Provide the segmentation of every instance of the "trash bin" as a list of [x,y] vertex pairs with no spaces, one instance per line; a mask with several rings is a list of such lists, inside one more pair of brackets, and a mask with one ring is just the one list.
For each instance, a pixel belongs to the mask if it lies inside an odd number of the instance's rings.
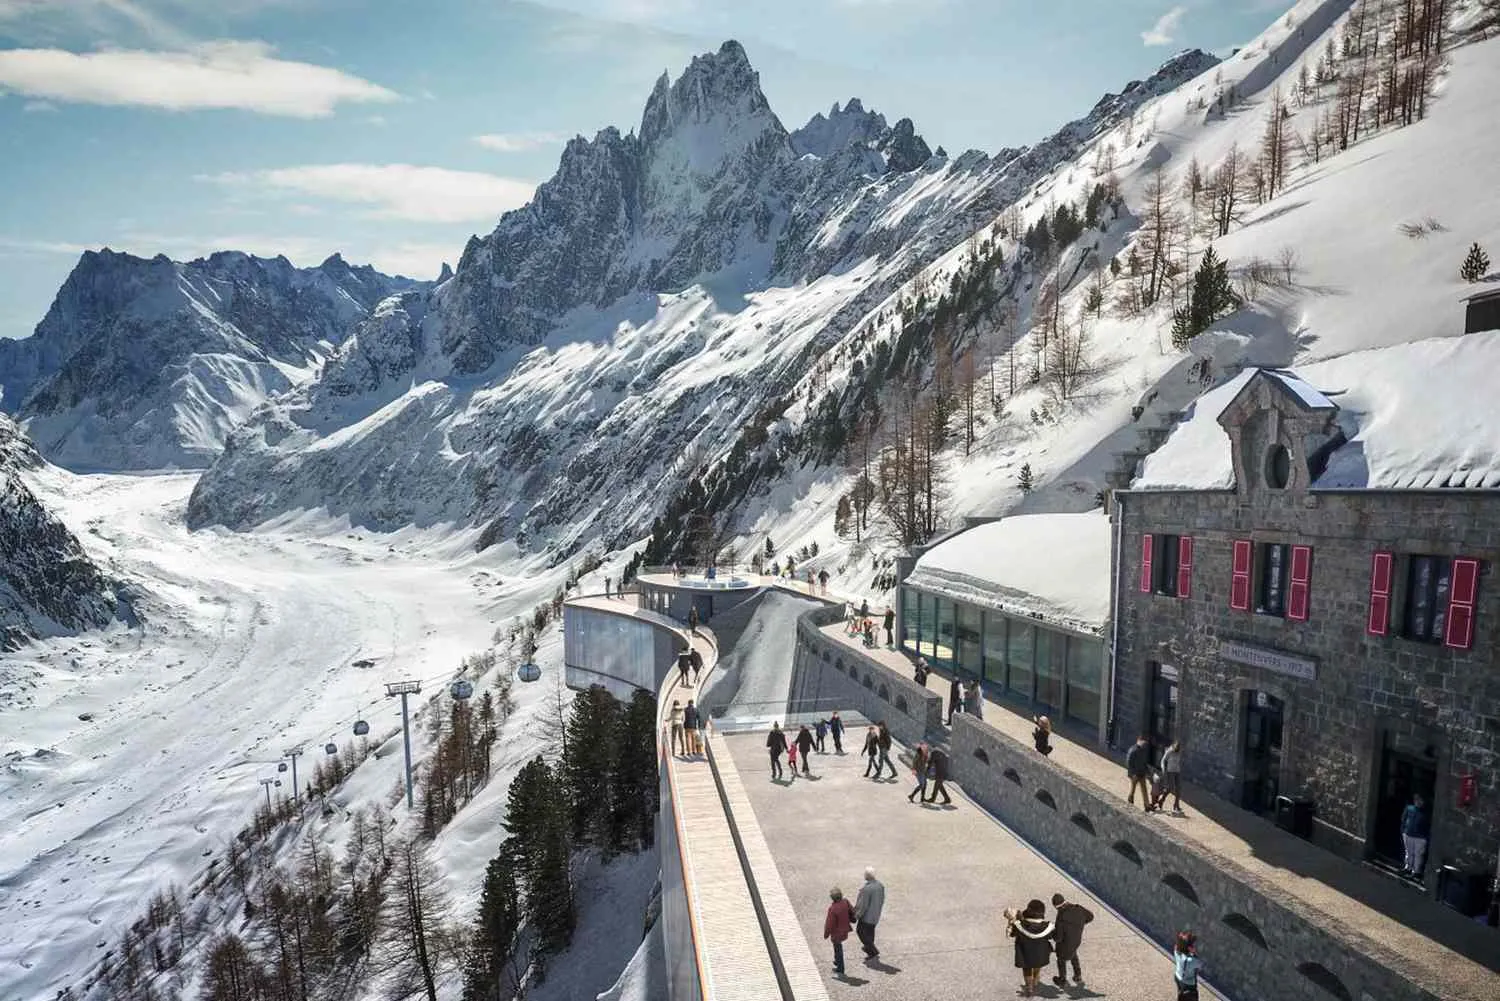
[[1277,796],[1275,804],[1276,825],[1298,837],[1310,840],[1312,835],[1315,806],[1311,799],[1296,799],[1286,796]]
[[1440,902],[1467,917],[1474,917],[1485,913],[1488,906],[1488,874],[1483,872],[1469,873],[1451,865],[1444,865],[1438,871],[1437,895]]

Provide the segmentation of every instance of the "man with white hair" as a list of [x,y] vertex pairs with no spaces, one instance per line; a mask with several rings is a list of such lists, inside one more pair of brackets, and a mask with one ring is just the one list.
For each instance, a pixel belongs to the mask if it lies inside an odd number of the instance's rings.
[[864,883],[859,891],[855,904],[856,934],[868,959],[878,958],[879,951],[875,943],[875,931],[882,912],[885,896],[885,887],[876,877],[874,867],[867,867],[864,871]]

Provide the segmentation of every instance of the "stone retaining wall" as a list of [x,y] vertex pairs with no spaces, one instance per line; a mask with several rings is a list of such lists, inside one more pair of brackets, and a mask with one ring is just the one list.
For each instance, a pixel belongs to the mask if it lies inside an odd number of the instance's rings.
[[908,677],[901,676],[858,651],[820,632],[820,627],[843,621],[843,607],[833,607],[805,614],[798,621],[798,632],[790,697],[794,703],[834,698],[873,722],[884,721],[895,739],[910,746],[926,738],[930,730],[941,731],[942,699]]
[[1031,748],[966,714],[955,716],[951,752],[954,777],[964,792],[1158,941],[1167,945],[1181,928],[1196,931],[1209,975],[1216,986],[1239,998],[1296,1001],[1435,1001],[1436,997],[1401,974],[1402,959],[1351,928],[1341,927],[1264,879],[1180,836],[1160,820],[1148,821],[1139,810],[1037,755]]

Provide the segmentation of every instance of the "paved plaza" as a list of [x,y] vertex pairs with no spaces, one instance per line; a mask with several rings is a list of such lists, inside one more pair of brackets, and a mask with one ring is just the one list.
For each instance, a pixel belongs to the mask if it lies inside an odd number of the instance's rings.
[[[864,758],[813,754],[813,778],[772,783],[762,733],[727,735],[724,740],[796,915],[772,915],[772,921],[799,921],[832,997],[887,1001],[946,1001],[1017,996],[1021,983],[1012,940],[1005,936],[1000,911],[1060,892],[1095,912],[1081,951],[1086,986],[1060,989],[1049,983],[1056,968],[1045,971],[1040,997],[1145,1001],[1174,997],[1171,962],[1166,954],[951,786],[953,807],[917,806],[905,801],[912,784],[910,769],[903,766],[898,779],[878,782],[863,778]],[[853,900],[866,865],[874,866],[888,893],[878,932],[879,960],[867,965],[853,936],[846,945],[847,978],[833,977],[830,946],[821,935],[830,887],[837,885]],[[863,735],[851,733],[846,745],[859,743]],[[1205,987],[1204,999],[1219,997]]]

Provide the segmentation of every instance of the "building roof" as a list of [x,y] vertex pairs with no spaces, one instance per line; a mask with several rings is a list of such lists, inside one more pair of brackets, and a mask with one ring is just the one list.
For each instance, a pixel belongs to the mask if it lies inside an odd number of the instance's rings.
[[1466,297],[1461,301],[1468,302],[1481,301],[1490,299],[1500,297],[1500,285],[1494,288],[1482,290]]
[[[1314,399],[1338,398],[1337,422],[1348,440],[1334,451],[1312,487],[1326,489],[1369,488],[1373,489],[1500,488],[1500,396],[1492,389],[1494,373],[1500,370],[1500,330],[1430,339],[1354,353],[1300,367],[1297,373],[1271,372],[1288,390],[1305,399],[1290,379],[1310,388]],[[1200,396],[1165,443],[1147,458],[1131,489],[1227,489],[1235,486],[1230,441],[1217,419],[1259,370],[1251,369]]]
[[1018,515],[978,526],[946,539],[921,556],[905,583],[928,592],[1083,632],[1100,634],[1109,615],[1111,523],[1101,510],[1084,513]]

